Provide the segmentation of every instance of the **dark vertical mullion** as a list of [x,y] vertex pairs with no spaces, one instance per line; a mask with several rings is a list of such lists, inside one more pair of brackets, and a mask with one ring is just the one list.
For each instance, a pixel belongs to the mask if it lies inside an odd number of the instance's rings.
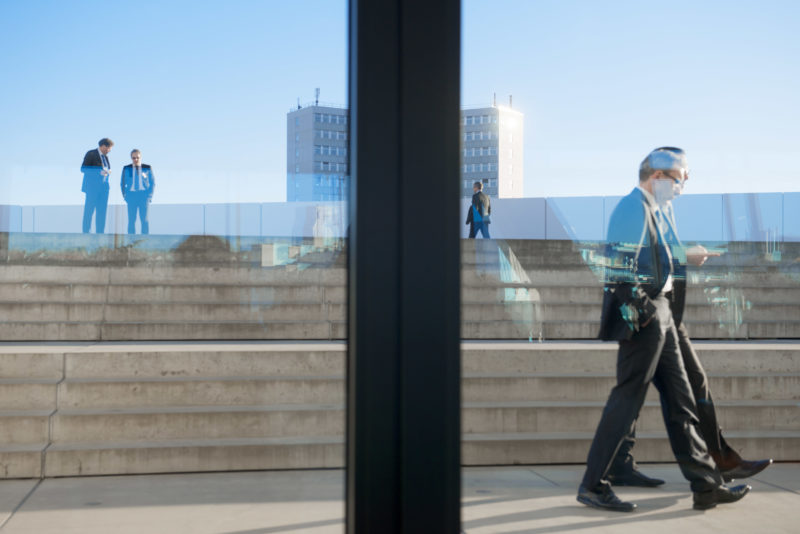
[[402,291],[404,336],[402,353],[403,371],[401,385],[403,413],[402,425],[403,441],[402,459],[404,532],[458,533],[460,509],[460,448],[459,289],[460,285],[459,198],[459,158],[460,0],[405,0],[402,9],[401,71],[403,122],[401,137],[401,178],[403,186]]
[[396,2],[377,2],[350,0],[350,149],[351,167],[349,256],[348,269],[349,291],[347,427],[347,532],[373,532],[382,521],[388,533],[400,520],[398,476],[399,472],[399,368],[400,323],[399,310],[399,249],[396,245],[401,218],[396,203],[399,170],[399,72],[397,68],[399,33]]
[[460,13],[460,0],[396,0],[390,1],[350,0],[350,24],[351,194],[350,198],[348,394],[347,443],[347,532],[397,533],[458,532],[460,510],[459,293],[458,189]]

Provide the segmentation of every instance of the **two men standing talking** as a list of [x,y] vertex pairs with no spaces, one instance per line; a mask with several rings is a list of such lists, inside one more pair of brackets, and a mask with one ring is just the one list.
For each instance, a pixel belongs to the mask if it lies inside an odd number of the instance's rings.
[[[93,216],[95,220],[95,229],[98,234],[104,233],[109,192],[110,163],[108,155],[114,144],[109,138],[103,138],[98,143],[98,148],[87,151],[81,169],[83,176],[82,192],[86,194],[82,226],[83,233],[89,233]],[[155,180],[151,165],[141,164],[141,150],[135,149],[131,151],[131,163],[123,168],[120,182],[121,192],[128,206],[128,234],[135,234],[135,222],[138,214],[142,234],[149,234],[148,208],[154,192]]]

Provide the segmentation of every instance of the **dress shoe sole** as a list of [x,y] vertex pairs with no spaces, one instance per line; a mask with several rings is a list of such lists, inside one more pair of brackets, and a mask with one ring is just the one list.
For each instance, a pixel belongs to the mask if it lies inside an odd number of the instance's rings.
[[735,499],[711,500],[713,501],[702,503],[693,502],[693,509],[698,510],[706,510],[711,509],[715,507],[719,504],[727,504],[737,502],[746,496],[750,491],[751,487],[748,485],[744,492]]
[[605,506],[598,503],[586,497],[578,495],[576,500],[581,503],[595,509],[612,511],[619,512],[631,512],[635,510],[636,506],[635,503],[629,507],[617,507]]
[[751,470],[741,470],[737,467],[727,471],[721,473],[724,481],[727,483],[732,481],[736,479],[742,479],[751,477],[756,475],[763,471],[772,464],[771,460],[770,462],[766,462],[762,465],[760,465],[757,469]]
[[612,479],[609,479],[610,483],[614,486],[639,487],[654,488],[662,485],[666,482],[663,481],[651,482],[627,481],[620,481]]

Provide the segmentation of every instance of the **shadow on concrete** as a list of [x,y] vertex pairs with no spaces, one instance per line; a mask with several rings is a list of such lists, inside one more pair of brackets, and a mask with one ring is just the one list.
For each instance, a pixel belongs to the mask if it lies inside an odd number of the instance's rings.
[[302,531],[306,529],[319,527],[341,525],[344,530],[345,523],[343,519],[331,519],[329,520],[323,520],[286,525],[280,526],[246,530],[229,531],[219,534],[266,534],[298,531]]

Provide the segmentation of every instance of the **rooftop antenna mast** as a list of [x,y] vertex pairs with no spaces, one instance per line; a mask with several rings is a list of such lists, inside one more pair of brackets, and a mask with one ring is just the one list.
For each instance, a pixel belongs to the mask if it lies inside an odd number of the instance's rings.
[[497,106],[496,101],[496,92],[494,92],[493,95],[493,107],[495,107]]
[[298,111],[300,108],[301,110],[300,97],[297,97],[297,107]]
[[315,91],[315,106],[318,106],[319,104],[319,100],[320,88],[316,88]]
[[514,107],[512,105],[512,96],[510,93],[509,98],[509,108],[510,108]]

